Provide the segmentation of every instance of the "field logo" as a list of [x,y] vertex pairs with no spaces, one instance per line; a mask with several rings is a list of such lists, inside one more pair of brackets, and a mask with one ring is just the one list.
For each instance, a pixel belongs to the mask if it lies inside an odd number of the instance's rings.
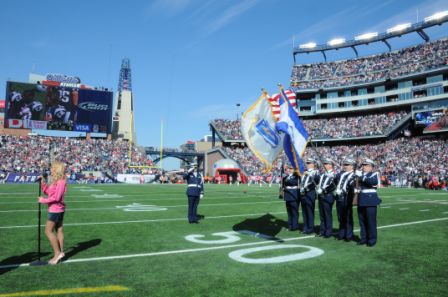
[[143,205],[139,203],[134,203],[129,205],[123,206],[116,206],[116,208],[121,209],[123,209],[123,211],[132,212],[142,212],[161,211],[165,211],[168,209],[164,207],[159,207],[155,205]]

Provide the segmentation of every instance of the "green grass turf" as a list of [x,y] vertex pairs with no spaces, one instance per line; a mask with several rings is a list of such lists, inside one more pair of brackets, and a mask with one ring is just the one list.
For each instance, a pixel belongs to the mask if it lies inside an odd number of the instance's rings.
[[[0,268],[0,294],[27,291],[117,285],[128,287],[129,291],[113,293],[87,293],[74,296],[446,296],[448,291],[448,252],[448,194],[444,192],[404,189],[381,189],[380,193],[383,203],[378,212],[378,226],[389,226],[378,230],[378,245],[372,248],[330,239],[317,238],[287,231],[284,227],[287,219],[284,202],[277,199],[278,188],[214,185],[205,185],[206,194],[199,206],[199,213],[206,217],[196,226],[187,223],[185,185],[75,185],[69,187],[66,197],[67,209],[65,219],[65,250],[69,257],[64,263],[56,266]],[[27,263],[35,259],[37,228],[37,185],[0,185],[0,266],[19,263]],[[309,259],[273,264],[247,264],[230,259],[229,253],[237,250],[281,244],[293,244],[319,248],[324,254]],[[239,234],[240,240],[226,244],[206,244],[187,241],[184,236],[195,234],[205,235],[202,240],[224,239],[211,234],[218,232],[228,232],[236,229],[246,229],[276,238],[280,241],[269,240],[248,234]],[[283,256],[307,251],[307,248],[297,248],[262,251],[245,256],[255,259]],[[134,203],[164,207],[165,211],[130,212],[116,207],[129,205]],[[45,260],[51,257],[49,244],[45,236],[41,242]],[[116,198],[96,198],[92,195],[119,194]],[[398,224],[442,219],[407,226]],[[104,257],[130,255],[124,259],[104,259]],[[334,206],[334,229],[338,225]],[[359,228],[355,210],[355,229]],[[41,217],[46,218],[46,205]],[[316,212],[316,226],[319,220]]]

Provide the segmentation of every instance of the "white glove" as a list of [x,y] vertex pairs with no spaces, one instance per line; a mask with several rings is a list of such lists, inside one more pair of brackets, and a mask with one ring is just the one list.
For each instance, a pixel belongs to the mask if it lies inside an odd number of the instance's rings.
[[194,171],[194,168],[190,168],[188,171],[188,173],[190,173]]
[[336,192],[336,194],[340,196],[342,194],[342,190],[341,189],[337,189]]
[[363,174],[361,170],[356,170],[355,175],[359,177],[362,177]]
[[354,193],[360,193],[360,189],[354,189]]
[[317,191],[317,195],[318,193],[319,195],[323,193],[322,189],[320,187]]
[[204,195],[202,194],[200,194],[200,199],[202,199]]

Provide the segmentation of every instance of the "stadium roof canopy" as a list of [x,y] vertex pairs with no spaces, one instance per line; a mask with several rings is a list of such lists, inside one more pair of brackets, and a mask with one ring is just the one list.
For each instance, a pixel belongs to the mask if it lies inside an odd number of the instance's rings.
[[294,64],[296,61],[296,55],[305,53],[320,52],[323,54],[325,61],[327,61],[325,51],[336,50],[343,48],[352,48],[358,58],[358,52],[355,46],[362,45],[367,45],[373,42],[383,42],[391,52],[391,47],[387,40],[396,37],[415,32],[419,34],[422,39],[426,42],[430,40],[429,36],[425,33],[424,29],[438,25],[441,25],[448,21],[448,11],[442,11],[444,12],[439,12],[431,16],[427,17],[422,21],[414,24],[408,23],[398,25],[389,29],[385,33],[371,32],[356,36],[351,40],[346,40],[342,38],[333,39],[326,43],[318,45],[312,42],[293,47],[293,52]]

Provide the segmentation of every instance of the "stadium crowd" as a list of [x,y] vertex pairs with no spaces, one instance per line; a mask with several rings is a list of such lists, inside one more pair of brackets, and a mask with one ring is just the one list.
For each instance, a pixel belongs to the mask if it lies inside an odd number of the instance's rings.
[[448,65],[448,38],[436,41],[402,49],[397,51],[355,59],[323,63],[312,64],[294,65],[291,77],[291,86],[300,89],[306,89],[327,88],[368,83],[389,78],[393,78],[426,71],[442,67]]
[[[53,137],[23,136],[3,136],[0,149],[0,172],[31,173],[42,173],[47,169],[51,158],[55,160],[59,160],[67,164],[67,171],[71,174],[80,174],[86,171],[95,171],[108,172],[115,176],[118,173],[139,173],[138,169],[129,168],[129,165],[149,165],[149,161],[144,154],[135,146],[132,147],[132,159],[129,163],[129,143],[124,141],[115,141],[100,139],[93,139],[89,140],[83,139]],[[50,142],[52,148],[50,151]]]
[[[409,114],[405,111],[391,112],[380,114],[375,114],[359,116],[341,117],[336,117],[325,119],[302,119],[303,124],[313,139],[340,138],[362,137],[369,136],[383,135],[389,129]],[[218,134],[226,140],[244,140],[240,129],[241,125],[239,120],[227,120],[219,119],[211,122],[218,132]]]
[[[448,180],[448,141],[439,139],[429,138],[400,138],[395,140],[387,141],[383,143],[375,145],[319,147],[311,149],[307,147],[304,158],[312,157],[319,161],[320,158],[331,157],[337,164],[341,164],[342,160],[348,156],[363,158],[371,158],[377,162],[376,170],[378,170],[382,176],[383,185],[408,186],[422,186],[431,181],[438,181],[440,182]],[[225,151],[229,157],[235,160],[249,175],[262,176],[266,177],[267,175],[263,173],[263,166],[248,148],[240,148],[224,147]],[[278,162],[276,162],[273,167],[277,172]],[[282,159],[286,160],[285,156],[281,155],[278,160]],[[336,166],[339,170],[341,166]]]

